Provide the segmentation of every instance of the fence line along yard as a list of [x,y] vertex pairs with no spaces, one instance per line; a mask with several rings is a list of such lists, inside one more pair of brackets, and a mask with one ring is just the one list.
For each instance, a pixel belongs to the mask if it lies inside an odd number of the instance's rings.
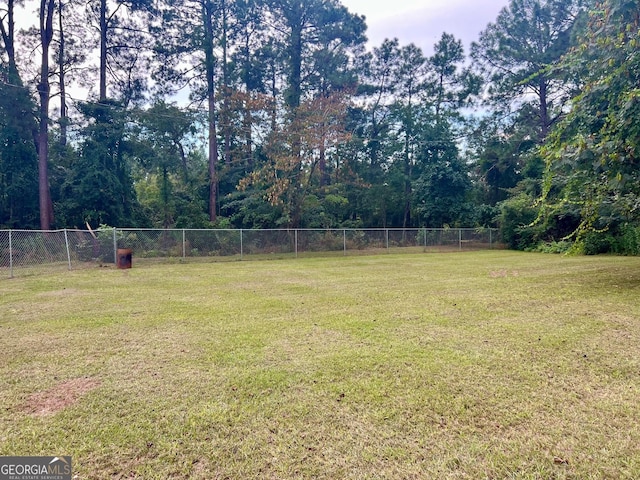
[[243,259],[250,257],[281,255],[295,256],[328,252],[347,254],[366,253],[381,253],[442,250],[487,249],[497,247],[497,230],[486,228],[473,229],[465,228],[368,229],[267,229],[261,230],[229,229],[153,229],[114,228],[108,227],[93,231],[70,229],[48,231],[34,230],[0,230],[0,275],[12,277],[18,272],[38,272],[44,269],[74,269],[85,265],[117,263],[117,253],[119,249],[130,249],[136,260],[157,258],[196,259]]

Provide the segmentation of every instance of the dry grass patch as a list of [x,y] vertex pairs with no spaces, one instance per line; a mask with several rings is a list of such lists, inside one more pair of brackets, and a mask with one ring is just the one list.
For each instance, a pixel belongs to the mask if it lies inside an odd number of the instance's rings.
[[90,378],[77,378],[58,383],[46,390],[31,394],[20,410],[28,414],[39,416],[43,416],[52,415],[62,410],[75,404],[82,396],[101,385],[98,380]]

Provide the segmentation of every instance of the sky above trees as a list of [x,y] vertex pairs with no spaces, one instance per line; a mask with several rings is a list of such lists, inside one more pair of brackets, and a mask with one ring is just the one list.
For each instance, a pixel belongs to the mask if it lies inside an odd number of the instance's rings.
[[383,2],[368,0],[343,0],[342,2],[351,12],[365,15],[368,27],[367,34],[370,45],[380,45],[384,39],[397,37],[402,44],[414,43],[423,49],[426,53],[430,53],[444,30],[457,38],[462,40],[466,51],[471,42],[477,40],[479,34],[490,22],[494,22],[500,10],[509,4],[508,0],[402,0],[394,2]]
[[[371,46],[380,45],[384,39],[397,37],[401,44],[414,43],[428,53],[432,51],[434,45],[440,38],[442,32],[452,33],[455,37],[462,40],[466,50],[488,23],[495,20],[500,10],[509,4],[508,0],[402,0],[395,2],[384,2],[368,0],[343,0],[342,3],[353,13],[365,15],[368,28],[367,35]],[[24,7],[18,7],[17,26],[22,28],[37,23],[37,13],[38,3],[28,2]]]

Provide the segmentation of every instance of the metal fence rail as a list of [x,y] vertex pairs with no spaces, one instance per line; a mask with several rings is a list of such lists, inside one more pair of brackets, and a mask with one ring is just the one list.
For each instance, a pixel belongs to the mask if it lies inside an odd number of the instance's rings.
[[243,259],[248,256],[272,258],[276,255],[287,256],[317,255],[323,252],[347,254],[444,250],[487,249],[496,247],[496,229],[425,228],[415,229],[305,229],[227,230],[101,228],[95,231],[69,229],[52,231],[20,230],[0,230],[0,276],[14,277],[18,272],[26,273],[31,271],[37,273],[46,269],[72,269],[97,263],[116,263],[118,249],[131,249],[136,259]]

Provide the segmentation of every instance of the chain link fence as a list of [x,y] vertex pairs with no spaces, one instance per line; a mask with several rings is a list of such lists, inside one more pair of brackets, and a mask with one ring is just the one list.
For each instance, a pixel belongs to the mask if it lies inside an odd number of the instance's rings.
[[117,228],[102,228],[94,231],[68,229],[51,231],[15,230],[0,230],[0,276],[11,278],[18,274],[38,273],[47,270],[66,269],[70,270],[98,264],[118,264],[118,250],[129,249],[137,261],[204,260],[227,260],[294,257],[327,254],[341,254],[346,255],[403,252],[451,251],[498,248],[496,229],[462,229],[452,228],[430,229],[288,229],[258,230],[133,229]]

